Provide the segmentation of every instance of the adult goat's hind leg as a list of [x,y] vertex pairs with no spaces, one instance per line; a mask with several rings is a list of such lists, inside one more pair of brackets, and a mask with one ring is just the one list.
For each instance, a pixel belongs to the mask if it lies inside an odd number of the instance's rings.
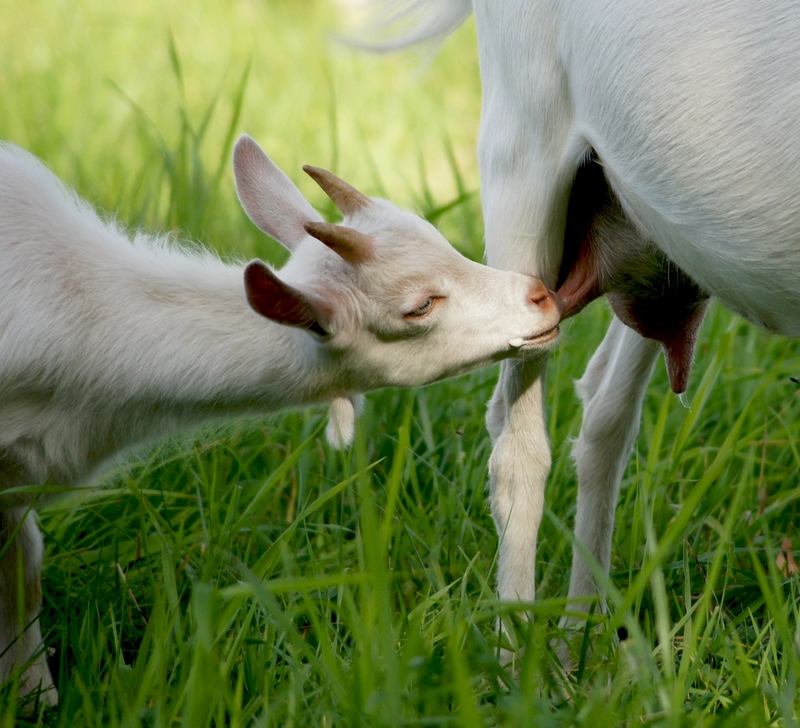
[[25,694],[39,690],[39,700],[49,705],[57,704],[57,695],[47,663],[42,642],[38,616],[41,606],[41,570],[43,543],[34,512],[24,507],[15,507],[0,512],[0,684],[19,672],[20,693]]
[[[582,379],[577,382],[577,391],[583,402],[584,414],[580,433],[573,450],[578,476],[578,492],[575,536],[607,575],[609,570],[615,511],[621,479],[638,433],[643,399],[657,358],[661,349],[657,342],[643,337],[614,318],[604,340],[592,358]],[[603,600],[603,589],[577,547],[573,551],[573,562],[569,593],[571,599],[600,596]],[[588,612],[589,604],[578,601],[570,605],[570,611]]]

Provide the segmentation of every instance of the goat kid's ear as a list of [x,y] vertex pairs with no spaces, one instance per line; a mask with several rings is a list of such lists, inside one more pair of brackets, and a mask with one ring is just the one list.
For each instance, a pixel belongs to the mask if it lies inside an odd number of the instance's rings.
[[253,139],[247,135],[242,135],[234,146],[233,163],[238,198],[250,219],[262,230],[290,250],[294,250],[305,237],[303,223],[321,221],[321,217],[284,173],[276,166]]
[[277,323],[302,328],[313,332],[324,337],[329,333],[319,319],[327,317],[320,302],[314,300],[308,295],[280,280],[272,270],[259,260],[253,260],[246,267],[244,273],[245,292],[250,305],[257,313]]

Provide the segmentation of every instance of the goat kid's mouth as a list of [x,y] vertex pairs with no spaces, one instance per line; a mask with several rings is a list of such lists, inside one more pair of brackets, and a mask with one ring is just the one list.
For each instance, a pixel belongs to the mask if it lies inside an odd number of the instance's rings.
[[522,351],[542,346],[555,340],[558,336],[560,332],[558,323],[553,326],[543,331],[526,338],[517,338],[509,341],[509,346]]

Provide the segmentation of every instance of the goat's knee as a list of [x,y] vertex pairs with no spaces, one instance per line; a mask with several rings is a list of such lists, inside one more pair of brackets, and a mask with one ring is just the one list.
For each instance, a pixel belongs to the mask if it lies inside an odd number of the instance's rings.
[[38,617],[41,606],[41,568],[43,544],[34,513],[23,508],[15,508],[0,513],[0,632],[0,683],[19,673],[20,693],[25,694],[36,690],[40,690],[40,700],[49,705],[57,703],[57,696],[44,653]]

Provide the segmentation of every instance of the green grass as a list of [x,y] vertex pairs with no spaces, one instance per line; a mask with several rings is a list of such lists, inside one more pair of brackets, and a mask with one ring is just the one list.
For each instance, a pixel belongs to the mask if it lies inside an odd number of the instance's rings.
[[[292,725],[797,726],[800,707],[800,579],[782,576],[776,564],[782,538],[800,542],[795,526],[800,514],[800,386],[800,345],[759,332],[717,307],[704,325],[686,410],[671,393],[660,365],[645,402],[641,435],[624,479],[613,551],[609,614],[589,636],[577,671],[564,675],[553,652],[569,576],[576,482],[568,451],[581,419],[573,388],[610,318],[604,304],[596,304],[569,325],[552,360],[548,399],[554,458],[538,560],[539,599],[535,605],[500,605],[492,592],[497,542],[484,494],[489,446],[482,417],[497,372],[489,371],[413,392],[388,391],[370,396],[353,449],[337,454],[323,442],[324,411],[309,411],[209,430],[156,446],[104,478],[104,487],[51,503],[40,512],[46,547],[42,624],[62,704],[53,711],[24,705],[13,683],[0,688],[0,725],[118,726]],[[297,175],[302,162],[329,165],[370,194],[383,194],[435,217],[452,240],[474,258],[482,254],[473,149],[479,103],[473,29],[465,27],[423,71],[406,58],[368,58],[326,44],[336,13],[324,2],[109,3],[42,0],[5,8],[0,29],[0,136],[38,153],[85,196],[132,224],[181,230],[224,252],[281,261],[282,253],[249,225],[235,201],[228,162],[232,135],[248,130],[324,212],[332,212],[317,189]],[[512,667],[498,663],[497,616],[508,622],[525,650]],[[624,625],[629,638],[620,644],[613,635]]]

